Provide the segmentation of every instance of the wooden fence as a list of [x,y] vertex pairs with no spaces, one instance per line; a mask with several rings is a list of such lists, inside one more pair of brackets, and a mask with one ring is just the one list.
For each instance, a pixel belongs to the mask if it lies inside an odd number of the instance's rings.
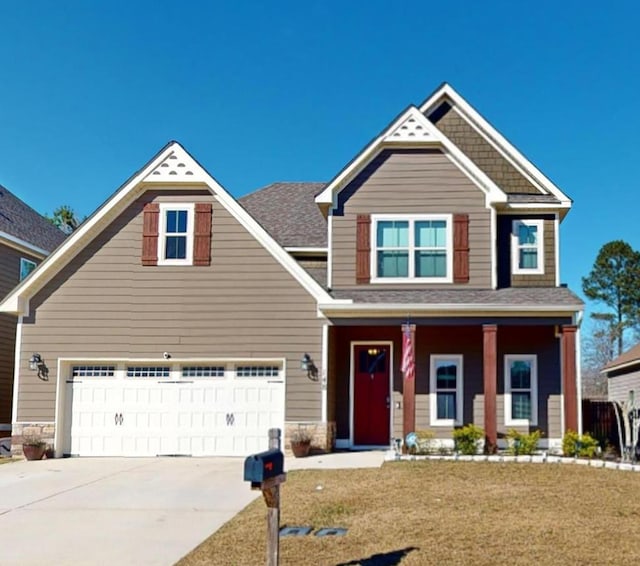
[[582,404],[583,432],[588,432],[600,442],[600,446],[604,450],[608,444],[612,446],[619,453],[619,438],[615,410],[611,402],[597,400],[583,399]]

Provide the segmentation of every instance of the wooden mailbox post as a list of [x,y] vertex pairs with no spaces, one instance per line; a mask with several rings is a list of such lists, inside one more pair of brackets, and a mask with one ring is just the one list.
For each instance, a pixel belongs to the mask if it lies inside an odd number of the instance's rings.
[[267,539],[266,566],[279,566],[279,534],[280,512],[280,485],[287,480],[283,468],[284,456],[280,449],[280,443],[281,433],[280,429],[269,429],[269,451],[248,456],[245,461],[244,476],[245,481],[250,481],[252,490],[261,490],[267,507]]

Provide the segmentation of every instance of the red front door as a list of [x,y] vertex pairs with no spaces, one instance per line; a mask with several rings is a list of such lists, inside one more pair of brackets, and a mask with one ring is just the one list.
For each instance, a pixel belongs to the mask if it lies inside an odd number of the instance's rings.
[[354,445],[388,445],[390,440],[390,347],[386,345],[356,345],[354,349],[354,396],[353,403]]

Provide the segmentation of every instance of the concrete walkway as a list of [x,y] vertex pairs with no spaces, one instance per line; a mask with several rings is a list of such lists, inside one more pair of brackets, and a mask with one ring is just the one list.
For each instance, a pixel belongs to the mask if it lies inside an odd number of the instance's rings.
[[[74,458],[28,462],[24,461],[0,465],[0,563],[4,566],[57,565],[172,565],[219,528],[259,495],[243,481],[243,458]],[[286,458],[285,469],[327,469],[382,466],[384,451],[374,452],[348,452],[314,456],[302,459]]]

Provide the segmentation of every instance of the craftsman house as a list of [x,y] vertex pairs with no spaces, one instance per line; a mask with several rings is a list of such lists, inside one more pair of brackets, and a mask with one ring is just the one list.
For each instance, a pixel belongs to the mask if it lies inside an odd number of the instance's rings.
[[171,142],[134,175],[25,281],[2,302],[0,312],[18,316],[16,395],[13,416],[15,444],[25,430],[52,431],[56,455],[242,455],[266,447],[266,430],[273,426],[311,429],[317,448],[389,446],[393,439],[418,429],[432,430],[445,445],[457,426],[475,422],[485,430],[487,451],[499,445],[508,429],[541,429],[545,445],[558,445],[565,429],[580,429],[577,326],[583,303],[559,281],[559,227],[572,202],[446,83],[419,106],[409,106],[328,183],[276,183],[237,201],[176,142]]
[[[2,186],[0,186],[0,298],[4,297],[21,281],[26,278],[41,261],[65,239],[64,233]],[[0,314],[0,437],[11,436],[11,426],[16,330],[16,317],[9,314]]]

